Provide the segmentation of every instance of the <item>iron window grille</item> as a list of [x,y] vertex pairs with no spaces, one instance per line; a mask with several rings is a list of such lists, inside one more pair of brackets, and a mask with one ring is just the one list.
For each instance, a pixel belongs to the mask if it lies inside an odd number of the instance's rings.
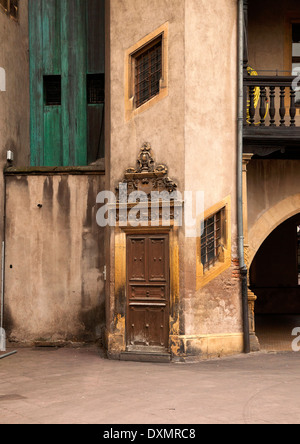
[[8,15],[15,20],[18,20],[19,6],[19,0],[0,0],[0,9]]
[[61,104],[61,76],[59,75],[46,75],[48,76],[44,76],[44,102],[46,106],[60,106]]
[[104,74],[88,74],[87,77],[87,98],[88,104],[103,104],[105,100],[105,83]]
[[204,272],[215,266],[216,263],[220,260],[220,256],[222,249],[222,243],[224,232],[223,223],[224,225],[224,209],[223,209],[208,218],[204,221],[203,232],[201,239],[201,260],[203,267]]
[[135,101],[136,107],[139,107],[160,93],[160,83],[162,76],[162,35],[158,39],[156,39],[133,56],[135,64],[135,77],[134,81],[135,95]]

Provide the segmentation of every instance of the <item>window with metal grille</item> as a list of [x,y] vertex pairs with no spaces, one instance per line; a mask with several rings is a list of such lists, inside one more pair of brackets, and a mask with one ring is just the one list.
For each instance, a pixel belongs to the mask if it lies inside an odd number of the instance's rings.
[[222,244],[223,234],[224,213],[225,209],[223,209],[208,218],[204,222],[203,233],[201,237],[201,260],[203,267],[204,272],[208,270],[212,267],[219,261],[219,257],[221,252]]
[[134,82],[135,92],[135,102],[137,108],[155,96],[160,93],[160,81],[162,77],[162,35],[159,38],[155,40],[133,56],[135,63],[135,78]]
[[46,106],[54,106],[61,105],[61,76],[59,75],[47,75],[49,76],[44,76],[44,102]]
[[87,98],[88,104],[100,104],[104,103],[105,99],[105,83],[104,74],[88,74],[87,77]]
[[298,278],[298,284],[300,287],[300,225],[297,225],[297,260]]
[[6,13],[6,14],[11,16],[13,19],[17,20],[18,18],[18,9],[19,0],[0,0],[0,9]]

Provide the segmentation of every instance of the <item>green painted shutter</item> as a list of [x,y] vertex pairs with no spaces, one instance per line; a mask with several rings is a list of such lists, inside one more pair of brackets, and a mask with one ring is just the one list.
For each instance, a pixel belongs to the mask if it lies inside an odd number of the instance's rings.
[[[36,166],[83,166],[95,160],[96,150],[92,148],[93,154],[89,156],[91,139],[88,130],[89,126],[87,98],[87,75],[89,71],[90,59],[95,60],[95,52],[99,57],[97,69],[104,73],[104,0],[29,0],[30,69],[31,121],[31,165]],[[61,79],[61,90],[60,103],[50,104],[45,101],[44,76],[58,76],[57,79]],[[101,31],[96,34],[99,38],[91,38],[90,19],[91,13],[99,18],[99,23],[92,22]],[[94,129],[101,128],[102,116],[98,115],[94,124]]]
[[[104,13],[105,7],[105,0],[87,0],[87,21],[88,25],[87,29],[88,45],[88,74],[102,74],[104,79],[105,67],[105,17]],[[88,152],[87,152],[89,164],[98,158],[103,158],[105,154],[104,145],[104,103],[90,104],[88,106]]]

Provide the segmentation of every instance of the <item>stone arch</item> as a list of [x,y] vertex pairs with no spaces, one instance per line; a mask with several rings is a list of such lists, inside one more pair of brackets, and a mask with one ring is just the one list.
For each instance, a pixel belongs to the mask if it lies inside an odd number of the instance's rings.
[[[251,287],[250,269],[254,259],[260,248],[271,233],[282,224],[294,216],[300,213],[300,193],[290,196],[280,201],[275,205],[263,212],[254,224],[250,228],[248,232],[248,246],[246,250],[246,257],[249,275],[249,279],[248,283]],[[249,314],[250,337],[251,349],[253,351],[260,350],[260,343],[257,335],[257,331],[255,311],[255,307],[258,296],[249,287],[248,292]]]
[[248,264],[248,268],[250,268],[254,258],[260,247],[266,239],[279,225],[300,212],[300,192],[287,198],[279,202],[262,214],[262,215],[250,229],[248,233],[248,256],[247,260]]

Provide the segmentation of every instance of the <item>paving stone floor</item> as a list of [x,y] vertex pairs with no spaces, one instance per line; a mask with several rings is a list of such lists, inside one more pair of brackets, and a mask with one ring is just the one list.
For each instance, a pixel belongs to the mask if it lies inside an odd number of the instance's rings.
[[78,348],[62,348],[58,349],[24,348],[18,349],[16,354],[0,360],[0,424],[185,424],[300,424],[300,353],[290,352],[261,352],[190,364],[167,364],[124,362],[107,360],[100,349],[95,346]]

